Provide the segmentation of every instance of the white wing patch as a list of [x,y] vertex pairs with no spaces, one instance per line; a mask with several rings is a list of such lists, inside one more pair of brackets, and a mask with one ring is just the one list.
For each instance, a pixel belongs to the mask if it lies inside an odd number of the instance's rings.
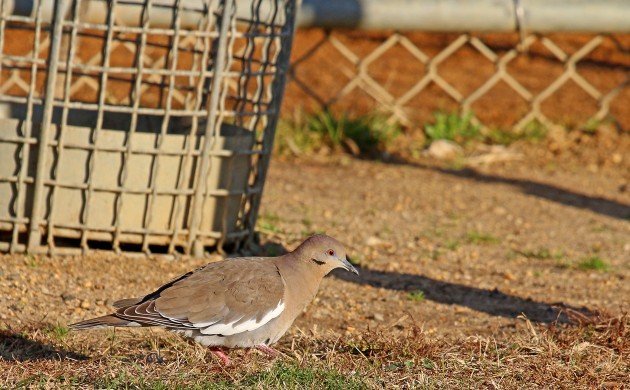
[[222,335],[227,336],[254,330],[264,325],[281,314],[285,307],[284,302],[281,300],[275,308],[263,316],[260,321],[257,322],[255,318],[250,319],[239,324],[235,325],[240,319],[234,321],[226,324],[217,322],[211,324],[205,323],[200,323],[194,324],[197,328],[207,327],[199,330],[202,334],[211,335]]

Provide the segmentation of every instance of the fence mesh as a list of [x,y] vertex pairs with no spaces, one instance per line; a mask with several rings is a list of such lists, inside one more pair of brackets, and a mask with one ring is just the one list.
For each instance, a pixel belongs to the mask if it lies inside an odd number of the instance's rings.
[[630,129],[630,54],[630,34],[529,34],[521,41],[517,33],[469,34],[374,32],[310,29],[297,34],[286,106],[290,110],[304,104],[312,111],[326,108],[364,113],[377,109],[407,125],[417,127],[430,120],[434,111],[473,112],[475,122],[485,127],[498,127],[520,131],[533,121],[548,126],[580,127],[607,120],[615,121],[622,129]]
[[286,76],[293,33],[294,1],[268,0],[237,1],[219,0],[141,2],[61,0],[56,3],[56,16],[50,12],[52,1],[42,0],[35,2],[32,16],[11,15],[3,0],[0,21],[0,251],[19,252],[76,253],[98,248],[133,253],[203,254],[205,247],[230,242],[241,243],[252,237]]

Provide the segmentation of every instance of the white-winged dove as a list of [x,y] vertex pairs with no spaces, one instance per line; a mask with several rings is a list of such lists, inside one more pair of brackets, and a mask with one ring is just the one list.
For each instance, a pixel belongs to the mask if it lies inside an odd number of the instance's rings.
[[306,240],[292,252],[278,257],[258,257],[234,258],[208,264],[174,279],[144,297],[125,299],[115,302],[114,306],[117,310],[112,314],[69,325],[73,329],[86,329],[111,326],[118,327],[160,326],[182,334],[205,346],[210,346],[212,351],[229,365],[229,358],[216,347],[241,348],[255,347],[269,354],[276,352],[268,346],[279,340],[316,294],[322,279],[333,269],[342,268],[358,274],[356,268],[348,261],[344,247],[335,239],[325,235],[315,235]]

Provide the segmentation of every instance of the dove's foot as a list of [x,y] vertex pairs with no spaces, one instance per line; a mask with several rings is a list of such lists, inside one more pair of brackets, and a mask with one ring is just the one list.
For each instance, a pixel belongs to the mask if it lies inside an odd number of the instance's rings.
[[256,349],[264,353],[270,357],[274,358],[279,356],[280,352],[273,348],[263,344],[255,346]]
[[231,365],[231,361],[230,359],[221,348],[217,347],[210,347],[209,350],[212,354],[219,358],[221,361],[225,366],[229,366]]

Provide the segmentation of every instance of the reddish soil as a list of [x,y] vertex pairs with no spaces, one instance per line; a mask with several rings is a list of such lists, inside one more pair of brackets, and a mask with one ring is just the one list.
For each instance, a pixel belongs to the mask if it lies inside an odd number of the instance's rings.
[[[594,134],[575,132],[553,134],[541,144],[517,144],[510,147],[524,156],[521,160],[465,170],[423,159],[370,161],[336,155],[298,160],[273,159],[260,215],[263,252],[272,255],[294,247],[310,233],[324,231],[345,243],[361,270],[359,278],[340,273],[324,280],[318,298],[300,317],[280,345],[285,360],[329,365],[347,377],[370,373],[375,388],[397,383],[402,387],[537,387],[627,386],[627,344],[621,336],[597,338],[598,326],[580,328],[567,324],[570,318],[589,318],[597,311],[623,319],[610,322],[619,329],[610,335],[622,335],[630,296],[630,215],[629,136],[611,126],[603,126]],[[175,276],[213,259],[130,259],[108,254],[55,258],[0,254],[0,387],[74,385],[76,380],[96,388],[94,377],[116,379],[121,375],[167,377],[178,383],[185,377],[235,380],[243,372],[270,370],[271,365],[243,352],[235,353],[241,364],[228,370],[214,364],[202,348],[195,348],[157,332],[87,333],[56,334],[54,326],[109,312],[113,300],[145,293]],[[609,37],[579,70],[600,89],[612,88],[628,74],[628,36]],[[296,76],[325,97],[334,93],[344,73],[357,71],[326,44],[312,58],[296,67]],[[469,92],[493,70],[488,61],[466,48],[441,66],[443,78]],[[370,65],[372,76],[398,96],[423,69],[399,51]],[[522,83],[533,90],[544,88],[561,70],[545,49],[533,47],[528,55],[513,61]],[[592,103],[571,89],[550,100],[547,115],[579,121]],[[478,114],[509,122],[523,114],[509,92],[498,89],[492,99],[479,102]],[[362,58],[385,39],[385,34],[334,33]],[[429,91],[411,105],[420,120],[453,103],[438,92]],[[431,57],[456,37],[452,35],[409,34],[409,39],[419,44]],[[315,110],[317,103],[300,92],[295,81],[289,84],[284,112],[303,105]],[[629,129],[628,87],[612,103],[611,109],[624,129]],[[300,58],[323,33],[317,29],[299,32],[293,58]],[[332,105],[335,109],[373,110],[374,102],[358,95]],[[585,44],[589,36],[559,36],[552,39],[568,53]],[[513,46],[513,37],[490,35],[482,38],[496,52]],[[560,340],[585,328],[575,343],[542,344],[550,331]],[[149,363],[146,352],[161,348],[167,351],[167,365]],[[414,366],[413,375],[404,370],[408,361]],[[404,348],[415,348],[412,361]],[[123,378],[118,387],[135,382]]]
[[[408,162],[359,161],[345,156],[329,156],[324,160],[272,160],[259,223],[264,253],[275,255],[292,248],[312,232],[324,231],[344,242],[360,268],[359,278],[341,272],[324,280],[315,302],[302,314],[278,347],[286,354],[276,365],[243,351],[232,351],[238,365],[227,370],[216,364],[203,348],[191,346],[161,332],[129,331],[58,334],[54,324],[66,324],[110,311],[113,300],[145,293],[176,276],[210,260],[206,259],[170,261],[162,259],[122,258],[109,254],[59,258],[0,255],[0,342],[0,382],[12,388],[16,382],[54,386],[66,383],[144,383],[152,376],[187,387],[202,381],[228,380],[231,384],[286,363],[323,366],[353,377],[369,374],[370,388],[383,388],[384,377],[411,388],[436,381],[449,388],[464,383],[473,388],[496,382],[511,389],[530,384],[585,388],[595,383],[623,389],[628,366],[623,313],[627,314],[630,294],[630,199],[628,170],[614,165],[591,165],[562,155],[554,160],[534,158],[525,147],[525,160],[475,169],[457,170],[425,159]],[[617,317],[592,327],[569,324],[569,319],[598,317],[598,312]],[[153,364],[146,353],[163,349],[167,365]],[[413,371],[391,370],[397,364],[413,364]],[[487,355],[488,345],[497,355]],[[590,265],[595,258],[601,265]]]
[[[334,110],[365,114],[380,108],[375,99],[357,86],[338,100],[337,95],[359,71],[360,62],[352,63],[326,37],[326,32],[319,29],[298,30],[293,49],[293,79],[288,85],[285,101],[285,114],[297,109],[318,110],[327,105]],[[578,62],[577,72],[604,95],[617,87],[623,88],[611,102],[610,113],[624,130],[630,129],[630,88],[623,83],[628,81],[630,34],[604,36],[600,45]],[[367,66],[367,74],[396,98],[402,96],[427,74],[427,66],[398,43]],[[564,65],[549,48],[545,47],[541,37],[526,50],[507,64],[507,72],[535,96],[550,85],[564,72]],[[470,44],[466,44],[438,66],[438,74],[465,97],[482,85],[495,73],[495,65]],[[555,123],[572,127],[580,126],[599,109],[596,101],[571,80],[558,91],[540,104],[542,112]],[[529,108],[527,103],[503,81],[471,106],[475,113],[486,125],[508,127],[524,116]],[[405,110],[417,126],[431,119],[433,112],[440,110],[454,110],[458,103],[432,82],[425,90],[410,100],[405,106]],[[344,44],[357,60],[362,60],[390,37],[391,32],[368,32],[334,30],[329,36]],[[405,37],[431,59],[457,39],[459,34],[414,33],[405,33]],[[545,37],[570,57],[596,36],[585,34],[550,34]],[[474,34],[500,58],[518,44],[518,34]]]
[[[513,331],[520,313],[536,322],[550,322],[560,315],[562,307],[582,311],[606,310],[617,314],[628,309],[630,266],[629,232],[630,204],[627,173],[607,169],[597,172],[517,163],[477,170],[452,170],[427,162],[401,164],[357,161],[343,158],[337,164],[273,162],[260,217],[277,232],[264,237],[269,253],[281,251],[278,244],[290,249],[310,233],[322,230],[346,243],[353,257],[362,265],[361,277],[327,278],[315,304],[298,320],[298,327],[331,329],[337,332],[359,332],[371,327],[399,321],[416,323],[437,336],[462,337],[475,334],[495,335]],[[108,255],[55,259],[3,255],[0,261],[0,304],[4,323],[16,325],[41,320],[67,322],[106,312],[112,300],[144,292],[205,261],[124,260]],[[603,271],[581,269],[581,262],[593,256],[601,258],[608,268]],[[421,303],[408,298],[408,293],[421,289],[426,297]]]
[[[340,94],[354,76],[358,74],[364,59],[391,36],[392,31],[372,32],[338,30],[328,33],[320,29],[300,29],[296,34],[292,56],[293,67],[287,86],[283,109],[285,116],[297,110],[318,111],[325,107],[354,114],[365,114],[384,108],[359,86]],[[577,73],[603,95],[619,87],[619,92],[610,102],[610,117],[624,130],[630,130],[630,88],[627,84],[630,66],[630,34],[602,35],[602,43],[577,63]],[[427,74],[429,68],[398,43],[366,66],[367,75],[396,99],[402,96]],[[557,55],[542,43],[543,36],[507,64],[507,71],[514,79],[535,96],[549,86],[564,72],[566,67]],[[496,65],[470,44],[466,44],[438,65],[438,75],[465,98],[483,84],[495,73]],[[600,109],[596,100],[571,80],[540,104],[542,113],[555,123],[570,127],[580,127]],[[529,104],[504,82],[500,82],[470,107],[485,125],[508,128],[529,112]],[[434,112],[441,110],[451,111],[458,107],[457,102],[434,83],[430,83],[425,89],[406,103],[403,108],[415,128],[430,120]],[[404,37],[431,59],[459,38],[459,34],[409,32]],[[148,107],[161,107],[166,103],[167,77],[145,75],[142,84],[141,105]],[[108,82],[108,102],[115,104],[130,104],[134,82],[133,74],[114,74]],[[24,56],[32,50],[33,32],[22,29],[8,29],[3,52],[15,56]],[[474,36],[500,58],[519,43],[517,33],[474,34]],[[586,34],[551,34],[544,37],[569,57],[597,36]],[[100,75],[93,71],[75,71],[75,80],[81,74],[85,82],[72,90],[72,98],[78,101],[96,102]],[[133,48],[137,43],[134,34],[121,34],[115,38],[126,45],[118,45],[112,52],[112,66],[132,67],[136,58],[126,46]],[[166,40],[150,35],[145,55],[145,66],[166,69],[167,64],[159,62],[168,52]],[[99,53],[104,43],[103,35],[87,31],[79,41],[79,57],[85,62]],[[188,41],[181,46],[177,69],[190,71],[196,65],[190,51],[195,41]],[[14,86],[4,93],[22,96],[30,80],[30,63],[19,63],[23,87]],[[176,81],[178,97],[190,95],[197,80],[177,76]],[[327,34],[347,47],[355,62],[345,58],[327,37]],[[36,90],[42,90],[46,73],[41,68],[37,71]],[[13,68],[5,65],[0,76],[3,82],[10,79]],[[39,59],[47,58],[47,47],[40,51]],[[180,108],[180,103],[176,100],[173,107]]]

